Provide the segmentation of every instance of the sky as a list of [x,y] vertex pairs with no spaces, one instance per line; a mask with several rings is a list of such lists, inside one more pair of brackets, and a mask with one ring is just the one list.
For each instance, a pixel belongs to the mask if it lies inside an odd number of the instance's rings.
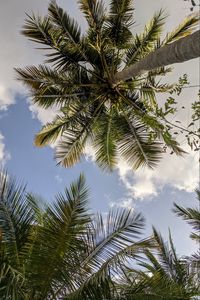
[[[124,161],[119,161],[116,171],[112,173],[105,173],[94,164],[92,157],[92,149],[88,148],[85,158],[78,164],[72,168],[66,169],[57,166],[54,158],[54,150],[50,147],[37,149],[33,144],[34,135],[40,130],[41,126],[52,119],[54,114],[51,110],[45,111],[31,104],[28,92],[16,79],[16,75],[13,68],[40,64],[43,58],[42,53],[35,49],[36,45],[32,43],[20,34],[25,18],[25,13],[32,13],[44,15],[47,11],[49,1],[45,0],[0,0],[0,34],[1,38],[0,57],[0,163],[7,171],[26,184],[29,190],[39,195],[47,201],[53,201],[55,194],[61,191],[79,176],[80,172],[84,172],[90,191],[90,207],[92,211],[105,213],[112,207],[123,207],[136,209],[144,215],[147,223],[145,236],[149,235],[153,224],[166,238],[170,227],[179,255],[187,255],[195,251],[196,246],[189,238],[191,228],[183,221],[178,219],[172,212],[173,202],[187,206],[196,205],[194,189],[198,186],[199,176],[198,154],[194,152],[188,154],[182,158],[167,154],[155,170],[143,169],[133,173]],[[190,2],[179,0],[134,0],[135,18],[134,32],[141,32],[145,24],[158,9],[163,8],[168,16],[165,28],[166,32],[176,27],[183,18],[190,13]],[[199,58],[185,63],[174,66],[173,74],[166,78],[166,81],[173,82],[183,74],[187,72],[191,86],[199,84]],[[80,22],[83,32],[86,27],[84,20],[78,9],[77,0],[61,0],[56,2],[68,11],[68,13]],[[188,87],[180,96],[178,100],[181,106],[188,106],[192,101],[197,100],[198,89]],[[192,111],[188,109],[185,115],[180,114],[178,118],[188,121]],[[163,97],[159,96],[160,101]]]

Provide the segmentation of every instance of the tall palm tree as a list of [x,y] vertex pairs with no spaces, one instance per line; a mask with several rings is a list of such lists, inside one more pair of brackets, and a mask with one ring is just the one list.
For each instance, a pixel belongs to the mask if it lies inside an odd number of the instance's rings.
[[151,240],[138,240],[144,226],[144,220],[141,215],[129,210],[110,211],[105,221],[101,215],[93,216],[88,210],[88,190],[82,175],[64,193],[57,196],[54,203],[42,205],[38,203],[34,196],[27,193],[24,188],[18,186],[9,178],[1,173],[0,184],[0,230],[1,234],[0,245],[0,300],[18,300],[71,299],[101,299],[111,299],[115,292],[112,278],[116,272],[120,272],[121,264],[139,258],[144,248],[151,246]]
[[[84,153],[87,142],[93,145],[97,164],[104,169],[111,170],[116,167],[119,157],[125,159],[133,169],[146,165],[153,168],[160,159],[167,145],[175,153],[181,155],[183,152],[176,141],[170,134],[164,117],[159,120],[157,112],[160,111],[156,99],[156,92],[172,92],[175,86],[158,82],[155,77],[163,76],[172,70],[159,61],[150,67],[145,68],[143,61],[149,66],[149,56],[153,63],[155,55],[159,58],[158,52],[163,59],[163,53],[170,52],[171,57],[175,50],[168,51],[176,45],[182,44],[181,49],[189,39],[193,41],[194,35],[190,35],[200,19],[196,15],[189,15],[175,30],[170,33],[161,41],[160,37],[163,29],[165,18],[163,11],[157,12],[146,26],[143,33],[134,35],[130,30],[134,23],[133,14],[133,5],[131,0],[111,0],[108,14],[102,1],[94,0],[78,0],[79,6],[84,15],[88,25],[87,31],[82,35],[78,23],[53,1],[49,3],[48,15],[44,17],[28,16],[22,33],[31,40],[42,45],[47,50],[45,65],[33,66],[22,69],[17,69],[18,77],[30,90],[33,98],[33,102],[44,108],[55,107],[60,111],[53,122],[45,125],[36,137],[35,142],[36,146],[43,146],[61,140],[57,146],[56,157],[59,163],[64,166],[69,167],[79,161]],[[123,75],[126,70],[135,66],[142,66],[143,74],[139,71],[127,77]],[[176,62],[173,57],[167,64]]]

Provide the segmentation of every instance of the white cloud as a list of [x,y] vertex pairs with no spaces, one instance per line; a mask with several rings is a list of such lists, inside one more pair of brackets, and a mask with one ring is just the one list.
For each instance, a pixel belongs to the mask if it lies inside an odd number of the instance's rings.
[[111,201],[110,200],[109,205],[111,208],[118,207],[128,209],[129,209],[133,210],[134,208],[133,197],[125,197],[120,199],[119,199],[116,201]]
[[31,110],[32,116],[32,117],[38,119],[41,123],[43,125],[52,121],[54,118],[56,114],[56,110],[52,108],[46,109],[39,107],[35,104],[30,104],[29,107],[30,112]]
[[10,153],[6,151],[5,146],[4,140],[4,136],[0,133],[0,165],[4,166],[8,159],[9,160],[11,157]]
[[0,83],[0,111],[3,110],[7,110],[8,106],[14,103],[14,96],[12,91],[4,86],[4,85]]
[[[8,106],[14,103],[16,94],[24,94],[25,89],[23,87],[16,79],[16,73],[14,70],[15,67],[23,67],[27,65],[38,65],[44,60],[43,52],[35,49],[37,45],[31,42],[20,33],[26,17],[25,13],[32,14],[33,11],[37,15],[45,15],[47,11],[49,0],[39,1],[41,0],[19,0],[17,1],[1,1],[0,20],[1,18],[0,34],[3,45],[0,50],[0,62],[1,66],[0,79],[0,110],[4,110],[8,108]],[[57,1],[61,6],[68,7],[72,16],[76,14],[79,21],[81,16],[77,14],[77,8],[78,4],[74,1],[70,1],[67,3],[63,0],[59,0]],[[48,119],[49,111],[46,115],[43,110],[39,108],[31,107],[31,109],[43,124]],[[12,19],[12,23],[8,21]]]
[[90,143],[87,143],[85,147],[84,153],[85,157],[86,160],[89,161],[95,161],[95,151],[93,147],[92,147]]
[[154,196],[157,196],[160,190],[166,185],[188,192],[192,192],[197,187],[198,183],[198,155],[193,152],[188,154],[183,157],[179,157],[175,155],[166,154],[166,155],[156,168],[154,170],[146,169],[141,169],[137,171],[133,172],[127,164],[121,161],[119,162],[118,167],[118,171],[120,179],[127,191],[127,195],[134,198],[141,199],[150,199]]
[[60,185],[63,181],[63,180],[59,174],[57,174],[55,175],[55,179]]
[[[41,1],[37,0],[33,1],[22,0],[18,1],[1,1],[0,20],[1,18],[0,34],[3,45],[0,50],[0,62],[1,66],[0,79],[0,110],[4,110],[14,103],[16,94],[24,93],[24,89],[20,83],[16,81],[16,74],[13,67],[23,66],[27,64],[33,64],[38,60],[39,56],[35,50],[31,49],[31,45],[20,33],[25,17],[25,11],[29,11],[33,8],[37,11],[38,7],[43,12],[45,6],[48,2],[42,4]],[[9,22],[10,19],[13,22]]]

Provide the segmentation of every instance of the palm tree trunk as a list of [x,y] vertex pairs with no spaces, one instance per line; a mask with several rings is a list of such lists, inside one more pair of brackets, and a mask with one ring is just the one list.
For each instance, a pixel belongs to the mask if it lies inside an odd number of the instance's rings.
[[151,53],[141,60],[142,61],[137,62],[131,66],[126,68],[120,72],[116,73],[114,77],[113,83],[117,84],[116,83],[120,81],[123,81],[142,74],[148,71],[161,67],[176,63],[180,63],[195,58],[200,57],[200,29],[192,34],[183,38],[182,38],[177,41],[170,44],[164,46]]

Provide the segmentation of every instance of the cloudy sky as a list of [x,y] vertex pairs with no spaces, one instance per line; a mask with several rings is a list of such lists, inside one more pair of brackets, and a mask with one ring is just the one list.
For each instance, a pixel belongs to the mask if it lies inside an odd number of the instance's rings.
[[[65,169],[58,167],[53,159],[53,148],[36,149],[33,145],[34,135],[38,132],[42,124],[52,119],[54,113],[39,109],[30,103],[27,92],[15,79],[16,75],[13,69],[15,67],[21,67],[32,64],[38,64],[42,62],[42,54],[35,49],[36,46],[19,34],[24,22],[26,12],[30,14],[31,12],[38,13],[42,15],[46,13],[49,0],[43,0],[1,0],[0,5],[0,34],[1,38],[0,59],[0,162],[9,172],[28,184],[28,188],[48,201],[52,201],[55,194],[60,191],[82,172],[84,172],[91,191],[91,197],[90,206],[93,211],[99,211],[106,213],[110,207],[133,207],[143,213],[146,218],[147,225],[146,236],[150,231],[153,223],[162,233],[166,237],[170,226],[179,254],[189,254],[195,250],[195,246],[189,239],[190,228],[182,221],[177,219],[173,214],[171,210],[174,202],[188,206],[196,204],[194,190],[198,184],[198,154],[190,153],[183,158],[179,158],[172,155],[166,156],[154,171],[145,169],[133,173],[125,163],[120,161],[117,170],[111,174],[107,174],[95,166],[92,160],[92,150],[88,149],[86,158],[81,163],[70,169]],[[166,31],[172,30],[184,17],[190,13],[190,2],[179,0],[135,0],[135,17],[136,25],[133,30],[140,32],[156,10],[163,8],[169,16],[166,21]],[[171,82],[176,81],[181,74],[188,73],[191,86],[199,84],[199,59],[195,60],[186,63],[174,66],[174,74],[167,79]],[[75,18],[80,21],[83,31],[86,25],[78,9],[77,0],[61,0],[57,2]],[[198,88],[187,88],[181,95],[178,100],[181,106],[186,106],[197,99]],[[188,108],[185,115],[177,116],[187,121],[192,114]]]

